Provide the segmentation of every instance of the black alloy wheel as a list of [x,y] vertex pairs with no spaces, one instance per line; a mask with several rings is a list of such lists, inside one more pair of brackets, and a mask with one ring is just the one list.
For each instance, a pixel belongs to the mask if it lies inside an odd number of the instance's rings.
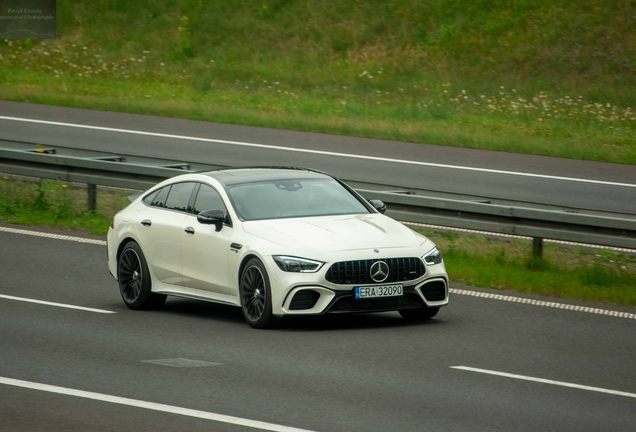
[[166,300],[166,296],[155,294],[151,292],[151,282],[148,267],[144,255],[136,242],[129,242],[124,247],[118,260],[118,265],[117,269],[120,292],[124,303],[130,308],[136,310],[142,310],[155,309],[161,307]]
[[240,285],[241,307],[246,321],[254,328],[262,329],[269,327],[273,324],[274,318],[272,313],[270,285],[267,272],[260,260],[253,257],[245,266],[240,279]]

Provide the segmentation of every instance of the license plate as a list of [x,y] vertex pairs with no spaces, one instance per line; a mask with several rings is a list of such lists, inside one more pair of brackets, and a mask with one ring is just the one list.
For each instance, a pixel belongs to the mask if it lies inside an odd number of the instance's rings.
[[403,285],[400,284],[396,285],[377,286],[361,287],[354,287],[355,299],[371,298],[375,298],[386,297],[399,296],[403,295]]

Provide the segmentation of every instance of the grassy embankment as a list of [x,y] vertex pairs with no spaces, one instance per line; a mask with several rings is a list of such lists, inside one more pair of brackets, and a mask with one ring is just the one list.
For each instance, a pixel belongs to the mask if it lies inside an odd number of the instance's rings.
[[87,211],[87,190],[64,183],[45,180],[36,181],[36,179],[25,180],[13,176],[3,175],[0,179],[0,221],[13,224],[31,226],[44,226],[59,229],[72,230],[89,234],[102,235],[106,234],[111,220],[114,215],[129,204],[127,198],[132,192],[105,190],[98,187],[98,202],[97,211],[93,212]]
[[[449,0],[358,1],[340,4],[323,1],[202,2],[197,0],[112,2],[58,0],[58,40],[0,40],[0,95],[3,99],[314,131],[636,164],[636,5],[635,1]],[[428,233],[441,247],[454,282],[636,307],[634,258],[610,252],[546,246],[544,261],[532,261],[527,242],[500,242],[483,238]],[[85,213],[85,191],[44,181],[38,189],[9,179],[0,181],[0,220],[12,223],[46,225],[103,235],[113,213],[126,204],[125,193],[99,192],[98,213]]]
[[275,0],[234,2],[209,2],[198,0],[114,2],[58,0],[58,40],[0,40],[0,98],[4,99],[332,133],[636,164],[636,3],[632,0],[435,0],[424,2],[413,0],[371,0],[344,2]]
[[[549,243],[545,245],[544,259],[538,260],[530,257],[530,242],[521,240],[495,240],[477,236],[461,236],[451,232],[443,233],[423,232],[435,242],[442,251],[452,282],[475,286],[508,290],[534,294],[636,307],[636,291],[633,286],[636,279],[636,257],[605,250],[561,247]],[[78,189],[73,186],[50,181],[26,182],[6,176],[0,179],[0,221],[17,224],[42,225],[102,235],[106,233],[112,216],[120,209],[128,204],[126,197],[130,192],[106,190],[98,190],[98,213],[86,212],[86,190]]]
[[440,233],[425,232],[442,250],[451,282],[474,286],[514,291],[523,293],[636,307],[636,256],[613,251],[609,249],[596,249],[580,247],[567,247],[549,243],[545,244],[542,259],[531,257],[531,240],[505,240],[473,236],[458,235],[452,232]]

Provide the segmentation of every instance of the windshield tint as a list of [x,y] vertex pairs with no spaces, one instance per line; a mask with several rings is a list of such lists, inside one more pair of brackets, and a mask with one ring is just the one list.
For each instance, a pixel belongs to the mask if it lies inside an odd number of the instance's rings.
[[299,217],[369,213],[368,209],[353,195],[335,180],[331,179],[303,179],[301,180],[289,180],[261,182],[235,185],[230,187],[228,192],[238,215],[244,220],[254,220]]

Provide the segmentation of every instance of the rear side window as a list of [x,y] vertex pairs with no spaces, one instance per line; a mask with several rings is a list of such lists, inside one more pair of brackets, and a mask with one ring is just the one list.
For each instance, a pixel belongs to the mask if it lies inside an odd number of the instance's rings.
[[189,182],[185,183],[179,183],[173,184],[171,188],[166,201],[165,202],[165,207],[169,209],[174,210],[186,212],[189,211],[188,205],[190,201],[191,196],[195,186],[195,182]]
[[194,205],[193,212],[196,215],[202,211],[209,210],[219,210],[227,212],[226,207],[220,195],[213,187],[201,183]]
[[143,198],[143,201],[145,204],[150,206],[152,202],[160,191],[162,190],[160,189],[150,194]]
[[160,189],[148,195],[143,199],[144,203],[150,206],[164,208],[166,207],[166,199],[170,190],[171,186],[167,186]]

